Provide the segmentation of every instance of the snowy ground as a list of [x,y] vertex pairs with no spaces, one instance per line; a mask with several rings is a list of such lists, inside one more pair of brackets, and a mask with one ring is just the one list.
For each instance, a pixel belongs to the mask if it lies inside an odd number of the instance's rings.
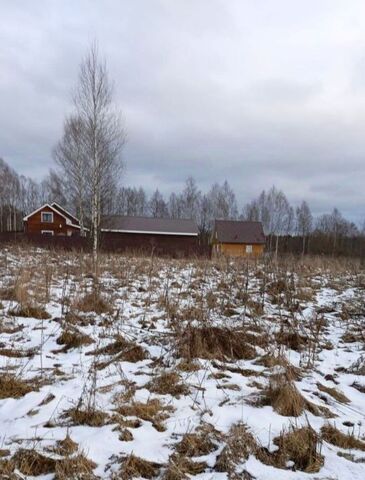
[[[0,250],[0,478],[103,478],[218,479],[320,479],[361,480],[365,478],[365,338],[365,274],[358,265],[314,259],[301,266],[297,260],[276,265],[201,261],[193,262],[114,256],[103,257],[96,295],[88,256],[12,248]],[[284,448],[277,439],[303,427],[315,433],[314,462],[299,461],[301,453],[289,446]],[[333,426],[350,440],[350,448],[326,437],[321,429],[327,425]],[[299,393],[299,415],[289,417],[284,408],[291,408],[290,387]],[[250,439],[241,447],[231,428],[243,425]],[[59,448],[66,436],[74,442],[74,448],[66,452]],[[272,401],[266,397],[276,388],[285,393]],[[86,466],[79,462],[71,463],[73,458],[86,460]]]

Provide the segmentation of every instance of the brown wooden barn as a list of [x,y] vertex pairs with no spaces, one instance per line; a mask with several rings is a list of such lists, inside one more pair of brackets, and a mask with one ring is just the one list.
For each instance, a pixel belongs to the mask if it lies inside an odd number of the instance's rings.
[[24,230],[27,234],[32,235],[57,236],[71,236],[80,234],[80,221],[67,211],[55,203],[49,204],[47,203],[42,206],[25,217],[23,218],[24,224]]
[[214,256],[222,255],[239,257],[254,256],[258,256],[263,253],[265,245],[265,236],[261,222],[245,221],[219,220],[215,220],[214,228],[212,236],[212,252]]
[[167,255],[175,257],[185,257],[198,254],[199,247],[198,236],[198,228],[194,220],[184,219],[138,217],[112,215],[103,217],[101,223],[101,247],[106,250],[119,251],[143,251],[149,254],[153,253],[157,255]]

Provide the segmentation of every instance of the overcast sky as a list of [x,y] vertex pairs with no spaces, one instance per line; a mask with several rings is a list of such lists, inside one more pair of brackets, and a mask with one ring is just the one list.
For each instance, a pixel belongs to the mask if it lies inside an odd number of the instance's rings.
[[124,152],[126,167],[124,183],[144,187],[150,191],[157,187],[166,194],[181,189],[187,175],[192,174],[204,191],[213,182],[227,180],[234,188],[241,205],[274,184],[285,191],[290,201],[295,204],[306,198],[315,213],[327,211],[335,205],[352,220],[361,221],[365,213],[365,0],[114,0],[92,1],[68,0],[0,0],[0,155],[20,173],[40,180],[53,165],[51,150],[61,135],[63,119],[71,107],[71,92],[76,83],[79,64],[92,40],[96,39],[107,60],[110,74],[115,83],[115,99],[124,116],[129,139]]

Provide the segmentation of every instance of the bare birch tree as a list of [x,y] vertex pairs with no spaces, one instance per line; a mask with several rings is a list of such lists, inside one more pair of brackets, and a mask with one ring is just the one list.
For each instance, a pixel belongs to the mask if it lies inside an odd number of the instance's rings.
[[76,108],[78,118],[82,124],[82,147],[85,158],[85,173],[84,177],[91,199],[91,218],[93,253],[94,273],[97,274],[100,223],[103,205],[107,204],[111,193],[115,192],[115,187],[119,180],[123,164],[121,154],[125,139],[125,133],[121,120],[121,116],[113,107],[113,89],[109,77],[105,61],[99,57],[98,46],[94,43],[81,64],[80,68],[78,85],[74,97],[74,104]]
[[85,151],[83,143],[84,141],[84,127],[81,118],[75,116],[71,116],[64,122],[64,130],[62,138],[58,143],[53,151],[53,155],[57,164],[62,170],[68,190],[68,195],[71,201],[76,207],[76,212],[80,222],[80,232],[82,236],[84,235],[85,221],[86,187],[85,175],[87,166]]

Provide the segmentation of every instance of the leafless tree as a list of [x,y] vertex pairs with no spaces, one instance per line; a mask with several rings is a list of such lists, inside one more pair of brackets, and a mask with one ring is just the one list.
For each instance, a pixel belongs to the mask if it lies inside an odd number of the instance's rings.
[[67,194],[73,207],[76,207],[76,213],[80,222],[80,233],[84,236],[85,218],[85,207],[87,203],[87,190],[85,174],[88,164],[84,144],[85,134],[84,125],[80,117],[73,115],[65,119],[63,135],[61,139],[53,150],[53,155],[57,164],[60,168],[63,174],[68,190]]
[[302,256],[305,252],[306,241],[310,234],[312,230],[313,226],[313,217],[310,209],[306,201],[303,201],[300,206],[296,210],[296,221],[297,233],[301,236],[303,240],[302,249]]
[[125,131],[122,125],[121,116],[113,107],[113,89],[110,82],[105,61],[100,57],[97,46],[94,42],[81,64],[80,69],[78,83],[74,98],[78,121],[82,123],[82,148],[85,159],[85,179],[91,200],[91,222],[93,242],[93,256],[95,273],[97,273],[100,223],[103,206],[109,203],[111,192],[115,193],[115,186],[119,181],[123,165],[121,153],[125,140]]

